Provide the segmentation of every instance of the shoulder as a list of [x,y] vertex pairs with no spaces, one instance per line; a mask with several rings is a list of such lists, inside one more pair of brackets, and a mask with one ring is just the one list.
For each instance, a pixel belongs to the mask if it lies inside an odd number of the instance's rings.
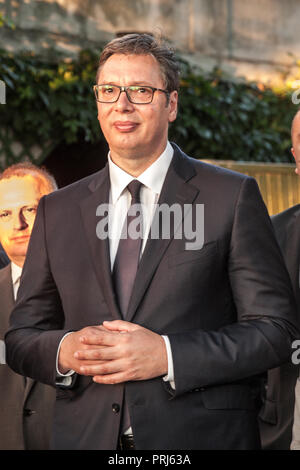
[[9,264],[9,260],[5,252],[0,248],[0,269],[1,269]]
[[248,187],[252,187],[256,193],[259,192],[257,183],[255,179],[247,175],[238,172],[201,161],[185,154],[179,147],[172,143],[174,149],[175,165],[182,168],[186,167],[185,176],[188,175],[189,183],[193,185],[203,192],[209,195],[215,199],[221,200],[225,198],[227,202],[232,198],[237,198],[244,183]]
[[42,198],[46,201],[51,204],[52,200],[55,204],[60,203],[62,204],[79,201],[91,192],[89,191],[94,189],[101,185],[108,175],[108,171],[107,166],[105,168],[84,178],[69,185],[53,192]]
[[241,173],[225,168],[198,160],[192,157],[188,157],[190,161],[193,164],[196,171],[199,176],[203,177],[203,175],[212,178],[217,181],[227,181],[232,183],[241,184],[243,181],[253,179],[253,178]]
[[202,161],[186,154],[179,148],[176,144],[172,143],[174,150],[174,155],[176,159],[180,162],[180,160],[186,164],[190,165],[194,169],[195,173],[195,177],[201,177],[205,176],[217,180],[221,180],[235,182],[239,183],[247,179],[252,179],[252,178],[244,174],[215,165],[208,163]]
[[11,267],[10,263],[4,268],[0,269],[0,291],[3,293],[4,290],[9,289],[11,288],[12,284],[11,271]]
[[300,215],[300,204],[298,204],[282,212],[271,217],[273,225],[274,225],[275,229],[280,230],[281,228],[284,229],[289,225],[294,222],[296,222],[297,219]]
[[8,265],[1,269],[0,270],[0,287],[5,287],[3,286],[7,285],[12,282],[11,277],[11,264],[9,263]]

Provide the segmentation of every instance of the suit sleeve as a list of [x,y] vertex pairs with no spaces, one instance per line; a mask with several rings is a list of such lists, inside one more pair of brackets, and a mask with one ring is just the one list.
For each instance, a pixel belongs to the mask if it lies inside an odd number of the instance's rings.
[[175,391],[168,390],[174,397],[197,388],[229,383],[245,379],[260,374],[289,360],[291,355],[291,342],[299,335],[296,318],[296,306],[288,274],[272,228],[270,220],[254,178],[244,178],[235,206],[227,269],[236,311],[236,322],[225,326],[216,331],[208,331],[198,330],[169,335],[174,363]]
[[[56,375],[56,359],[57,349],[61,339],[68,332],[64,328],[64,315],[60,297],[55,283],[52,276],[48,258],[45,231],[45,198],[41,198],[28,249],[26,260],[24,266],[16,304],[10,318],[10,327],[5,337],[7,358],[8,365],[18,373],[50,385],[55,385]],[[32,279],[36,280],[33,285]]]

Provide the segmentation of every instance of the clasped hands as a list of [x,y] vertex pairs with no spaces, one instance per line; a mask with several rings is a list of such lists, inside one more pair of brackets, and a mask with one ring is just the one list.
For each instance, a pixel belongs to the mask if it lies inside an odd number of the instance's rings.
[[106,321],[100,326],[91,326],[70,334],[62,342],[59,354],[58,365],[61,373],[65,373],[71,369],[82,375],[93,376],[93,382],[104,384],[113,384],[130,381],[145,380],[160,376],[166,375],[168,371],[167,354],[164,340],[160,335],[136,324],[120,320]]

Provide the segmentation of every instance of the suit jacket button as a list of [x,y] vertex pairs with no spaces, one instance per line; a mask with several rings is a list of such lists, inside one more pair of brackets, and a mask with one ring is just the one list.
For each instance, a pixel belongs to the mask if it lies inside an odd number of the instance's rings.
[[26,416],[30,416],[35,413],[35,411],[28,409],[25,408],[23,411],[23,415]]
[[120,405],[115,403],[112,405],[112,409],[114,413],[119,413],[120,409]]

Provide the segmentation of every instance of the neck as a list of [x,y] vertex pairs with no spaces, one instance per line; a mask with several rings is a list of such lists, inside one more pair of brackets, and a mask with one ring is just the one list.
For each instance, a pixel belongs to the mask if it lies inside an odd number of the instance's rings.
[[158,157],[155,158],[150,160],[149,159],[144,161],[136,161],[129,159],[131,158],[125,159],[116,158],[112,155],[111,154],[111,158],[114,163],[120,168],[127,173],[136,178],[137,177],[143,173],[149,166],[151,166]]
[[11,262],[13,262],[13,263],[21,268],[23,268],[25,260],[25,257],[17,257],[15,258],[11,258]]
[[[127,173],[136,178],[141,174],[157,160],[166,148],[166,143],[155,152],[145,156],[143,149],[139,154],[136,150],[129,154],[127,153],[117,152],[114,150],[110,149],[110,156],[112,161],[120,168]],[[143,154],[141,157],[141,152]]]

